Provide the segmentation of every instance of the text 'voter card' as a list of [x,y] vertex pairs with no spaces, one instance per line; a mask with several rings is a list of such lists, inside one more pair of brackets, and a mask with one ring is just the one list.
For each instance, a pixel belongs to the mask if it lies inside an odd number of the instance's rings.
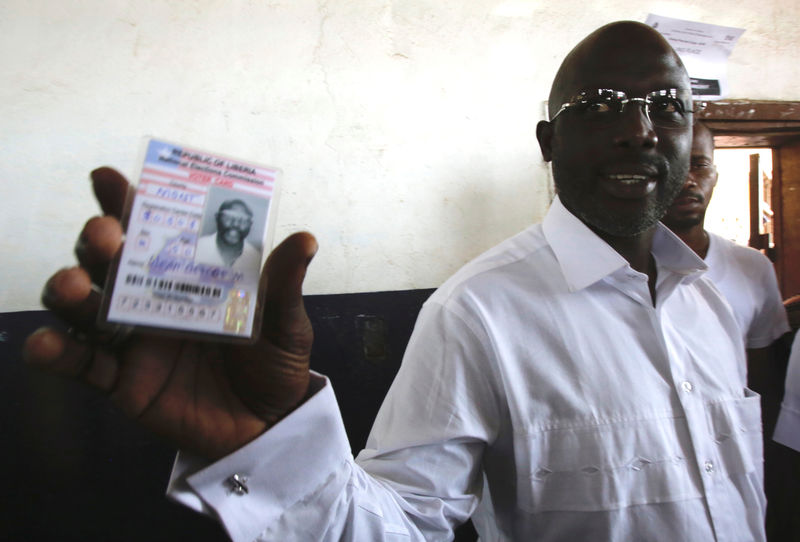
[[126,204],[126,239],[116,267],[110,275],[111,292],[104,300],[105,322],[184,333],[222,336],[249,341],[255,339],[258,331],[260,298],[259,279],[262,262],[270,247],[277,201],[280,170],[154,139],[147,139],[141,170],[133,197]]

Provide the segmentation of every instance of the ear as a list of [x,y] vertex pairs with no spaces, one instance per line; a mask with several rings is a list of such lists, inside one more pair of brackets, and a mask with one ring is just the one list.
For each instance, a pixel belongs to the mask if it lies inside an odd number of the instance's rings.
[[540,121],[537,125],[536,132],[537,140],[538,140],[542,156],[545,162],[550,162],[552,157],[552,147],[553,127],[551,123],[546,121]]

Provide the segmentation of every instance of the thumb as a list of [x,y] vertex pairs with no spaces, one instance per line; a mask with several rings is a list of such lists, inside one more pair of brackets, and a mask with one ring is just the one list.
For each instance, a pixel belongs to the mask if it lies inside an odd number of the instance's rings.
[[[303,328],[307,326],[310,332],[310,323],[305,312],[302,296],[302,287],[308,266],[319,248],[313,235],[307,232],[298,232],[288,237],[273,250],[266,262],[261,276],[262,286],[267,287],[264,299],[264,311],[261,337],[269,340],[279,347],[294,353],[303,353],[310,348],[310,340],[302,337],[306,332]],[[299,340],[301,344],[294,344]]]
[[263,305],[263,317],[260,341],[252,347],[241,347],[236,350],[235,363],[228,364],[228,371],[234,391],[247,407],[270,426],[278,421],[296,406],[306,394],[309,380],[309,363],[313,337],[313,331],[304,307],[302,296],[302,285],[307,268],[317,249],[317,242],[311,234],[303,232],[292,235],[275,248],[268,258],[261,275],[261,285],[267,289]]

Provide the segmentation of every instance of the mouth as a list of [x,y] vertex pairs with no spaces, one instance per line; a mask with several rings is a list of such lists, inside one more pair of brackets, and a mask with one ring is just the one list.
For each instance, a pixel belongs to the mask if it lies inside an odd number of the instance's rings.
[[242,236],[239,230],[233,228],[229,228],[223,232],[223,238],[230,243],[237,243],[241,240]]
[[646,197],[655,191],[658,181],[656,172],[651,172],[623,172],[609,173],[601,176],[601,184],[609,194],[617,198],[624,199],[638,199]]
[[674,200],[672,205],[676,207],[684,207],[689,206],[700,205],[703,203],[703,199],[700,195],[692,193],[681,193]]

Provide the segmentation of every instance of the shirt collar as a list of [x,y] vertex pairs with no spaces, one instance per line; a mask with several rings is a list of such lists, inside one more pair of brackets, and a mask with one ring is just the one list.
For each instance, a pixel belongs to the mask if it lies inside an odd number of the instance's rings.
[[[542,223],[543,233],[554,253],[571,291],[580,290],[610,275],[621,268],[629,267],[628,262],[617,252],[567,209],[556,195]],[[707,269],[706,263],[666,227],[659,222],[654,236],[652,252],[660,269],[683,275],[692,282]]]

